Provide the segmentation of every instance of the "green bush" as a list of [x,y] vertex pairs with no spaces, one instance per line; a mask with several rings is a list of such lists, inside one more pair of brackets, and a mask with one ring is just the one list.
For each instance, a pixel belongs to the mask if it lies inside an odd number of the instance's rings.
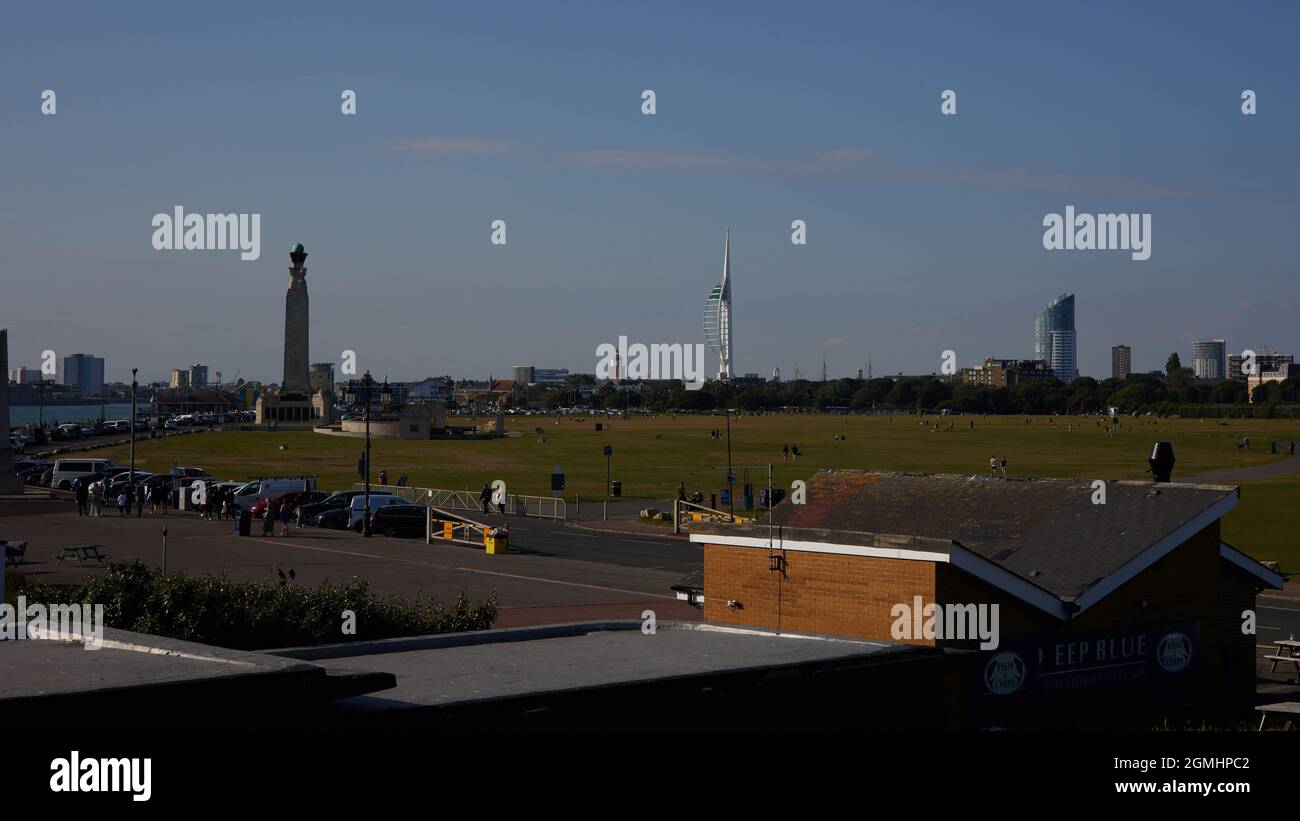
[[[109,562],[104,573],[77,587],[25,586],[28,602],[47,601],[104,605],[104,618],[108,627],[237,649],[250,650],[489,629],[497,617],[496,594],[477,604],[468,600],[463,592],[451,606],[428,600],[375,595],[369,591],[367,582],[357,578],[341,585],[328,581],[313,589],[296,585],[287,579],[258,582],[234,582],[224,576],[191,577],[182,573],[166,575],[140,561]],[[355,635],[343,634],[344,610],[355,613]]]

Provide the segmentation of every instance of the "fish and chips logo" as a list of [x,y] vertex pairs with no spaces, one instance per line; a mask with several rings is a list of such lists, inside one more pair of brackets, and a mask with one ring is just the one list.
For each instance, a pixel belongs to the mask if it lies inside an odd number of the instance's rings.
[[1157,648],[1157,660],[1160,667],[1164,672],[1175,673],[1186,668],[1190,664],[1192,653],[1192,644],[1190,638],[1181,632],[1173,632],[1162,637]]
[[1026,667],[1024,661],[1016,652],[1003,652],[992,657],[986,665],[984,672],[984,680],[987,687],[990,692],[997,695],[1009,695],[1021,688],[1026,676]]

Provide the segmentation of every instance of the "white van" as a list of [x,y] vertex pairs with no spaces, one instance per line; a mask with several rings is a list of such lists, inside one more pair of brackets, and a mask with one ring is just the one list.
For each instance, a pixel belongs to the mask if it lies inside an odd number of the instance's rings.
[[233,497],[233,503],[237,510],[246,510],[265,498],[275,498],[287,493],[316,490],[316,477],[281,478],[269,477],[262,479],[256,479],[245,484],[236,490]]
[[52,476],[51,487],[63,490],[70,490],[74,481],[79,478],[103,473],[116,466],[111,459],[62,459],[55,461]]
[[[359,532],[363,529],[363,523],[366,507],[366,500],[364,495],[357,495],[351,501],[350,527]],[[372,493],[369,498],[369,509],[372,514],[380,508],[396,504],[401,505],[410,503],[404,498],[388,494],[378,494]]]

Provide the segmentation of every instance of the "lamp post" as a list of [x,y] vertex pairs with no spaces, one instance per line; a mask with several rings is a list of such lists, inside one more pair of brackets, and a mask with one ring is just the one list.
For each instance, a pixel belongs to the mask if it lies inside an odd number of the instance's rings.
[[371,390],[375,382],[367,370],[361,381],[365,397],[365,452],[364,463],[365,475],[363,533],[365,537],[371,537],[370,524],[370,476],[371,454],[370,424],[371,414]]
[[[134,478],[135,458],[135,433],[137,394],[138,385],[137,380],[138,368],[132,368],[131,398],[130,445],[130,466],[128,476],[128,487],[132,492],[132,496],[139,491],[135,486]],[[143,507],[137,503],[137,511],[141,511]]]

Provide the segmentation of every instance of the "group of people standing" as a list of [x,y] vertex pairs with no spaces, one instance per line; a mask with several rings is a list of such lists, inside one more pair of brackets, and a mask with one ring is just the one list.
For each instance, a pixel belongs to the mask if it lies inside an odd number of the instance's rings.
[[129,516],[133,506],[136,512],[136,518],[142,516],[144,505],[148,501],[151,513],[166,512],[166,489],[160,484],[148,488],[130,483],[125,483],[114,498],[108,498],[108,483],[102,479],[90,483],[78,482],[75,486],[74,493],[77,504],[78,515],[98,517],[102,516],[106,505],[116,504],[120,518]]

